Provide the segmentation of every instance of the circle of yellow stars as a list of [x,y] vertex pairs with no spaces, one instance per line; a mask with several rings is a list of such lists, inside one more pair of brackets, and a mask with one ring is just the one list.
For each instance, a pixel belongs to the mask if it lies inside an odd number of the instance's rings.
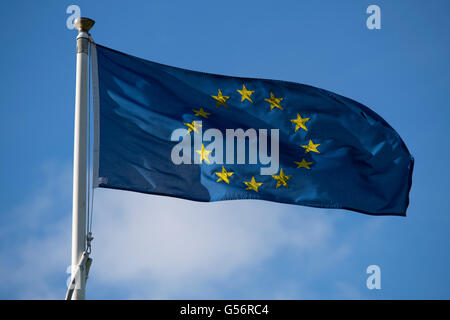
[[[271,175],[276,183],[275,189],[282,187],[288,188],[288,180],[293,176],[285,174],[283,168],[280,168],[279,174]],[[308,117],[302,117],[298,112],[295,119],[289,119],[295,126],[294,133],[301,129],[308,133],[307,122],[312,119]],[[272,92],[270,92],[270,97],[263,99],[268,103],[270,108],[269,112],[275,109],[284,110],[282,105],[283,97],[278,97]],[[218,178],[216,182],[230,184],[230,180],[234,173],[229,171],[222,164],[222,170],[214,173]],[[225,96],[219,87],[217,95],[210,95],[216,102],[216,108],[223,106],[228,109],[227,101],[231,96]],[[241,89],[236,90],[241,96],[241,102],[248,101],[253,104],[252,95],[256,91],[250,90],[243,84]],[[242,181],[246,188],[245,190],[251,190],[257,193],[264,182],[258,182],[253,175],[249,181]],[[312,153],[321,153],[318,149],[320,143],[314,143],[310,138],[308,143],[300,146],[304,151],[305,154]],[[206,149],[203,143],[201,149],[195,151],[200,157],[200,164],[204,161],[209,164],[211,163],[209,156],[212,151]],[[188,134],[191,132],[199,133],[198,129],[203,126],[194,120],[190,123],[183,123],[187,128]],[[192,109],[194,116],[206,119],[212,114],[201,107],[198,109]],[[313,163],[308,161],[304,158],[300,161],[295,161],[296,168],[302,168],[310,170]]]

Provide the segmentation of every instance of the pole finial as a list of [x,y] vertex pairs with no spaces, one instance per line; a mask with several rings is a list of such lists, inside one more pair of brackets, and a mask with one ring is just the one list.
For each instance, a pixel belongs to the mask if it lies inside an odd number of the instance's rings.
[[76,29],[80,32],[89,32],[89,31],[93,26],[95,23],[95,21],[89,18],[83,17],[81,17],[74,20],[74,25]]

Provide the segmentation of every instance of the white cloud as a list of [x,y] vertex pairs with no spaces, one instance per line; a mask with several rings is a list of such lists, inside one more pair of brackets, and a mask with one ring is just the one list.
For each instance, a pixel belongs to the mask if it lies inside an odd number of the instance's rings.
[[286,246],[295,247],[297,251],[306,252],[322,246],[334,231],[329,218],[316,212],[308,215],[308,209],[298,207],[298,214],[293,214],[292,206],[250,200],[209,203],[199,203],[171,198],[152,196],[135,193],[100,189],[95,192],[95,268],[102,271],[96,274],[97,281],[119,283],[139,279],[143,287],[152,287],[150,295],[155,296],[155,286],[163,298],[184,292],[189,295],[194,294],[196,288],[204,290],[208,283],[234,276],[241,271],[259,265],[271,257],[279,249]]
[[[95,195],[94,218],[93,264],[88,282],[88,297],[107,298],[222,298],[222,290],[233,292],[231,298],[237,296],[249,298],[320,298],[321,294],[312,289],[314,280],[323,273],[329,272],[330,264],[341,262],[352,251],[348,244],[336,241],[335,226],[336,216],[327,214],[320,210],[261,201],[249,200],[203,203],[115,190],[97,189]],[[48,166],[38,190],[10,212],[11,219],[1,227],[1,256],[12,258],[0,260],[0,281],[5,289],[0,289],[0,295],[9,298],[63,298],[65,293],[65,271],[70,262],[71,218],[71,167],[52,164]],[[282,252],[281,257],[295,259],[305,267],[304,278],[291,279],[285,276],[275,287],[263,289],[253,284],[263,276],[277,271],[276,258]],[[10,237],[14,240],[5,245]]]
[[[63,166],[53,163],[47,163],[42,168],[42,180],[34,194],[24,199],[23,203],[18,204],[3,216],[3,223],[0,229],[0,259],[0,298],[43,299],[58,299],[64,296],[64,282],[66,266],[70,263],[70,217],[69,189],[66,185],[72,182],[69,166]],[[55,287],[55,279],[61,279],[61,285]]]

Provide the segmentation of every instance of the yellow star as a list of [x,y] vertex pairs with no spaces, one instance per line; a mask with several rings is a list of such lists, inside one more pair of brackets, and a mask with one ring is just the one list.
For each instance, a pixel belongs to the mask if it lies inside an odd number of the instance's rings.
[[210,95],[217,101],[216,108],[217,108],[221,105],[222,105],[228,108],[227,103],[226,105],[226,100],[229,99],[229,96],[223,96],[221,91],[222,90],[218,89],[218,95],[216,96]]
[[257,192],[258,192],[258,187],[259,187],[264,183],[257,183],[255,180],[254,176],[252,176],[252,178],[250,182],[244,181],[243,183],[247,186],[246,190],[253,190]]
[[250,96],[254,93],[254,91],[250,91],[246,89],[245,84],[243,84],[243,86],[242,90],[236,90],[242,95],[241,99],[241,103],[242,102],[246,99],[253,103],[253,102]]
[[235,173],[233,172],[227,172],[223,165],[222,167],[222,172],[215,172],[215,173],[219,178],[216,182],[224,181],[225,182],[228,184],[229,184],[229,177],[230,177]]
[[207,163],[210,163],[210,159],[209,161],[208,156],[212,151],[206,150],[203,144],[201,150],[195,150],[200,156],[200,162],[201,164],[204,159]]
[[320,153],[317,149],[317,147],[321,144],[314,144],[310,138],[308,145],[302,145],[301,147],[305,148],[305,153],[307,153],[311,151],[312,152]]
[[200,116],[206,118],[212,113],[206,112],[202,107],[198,110],[193,109],[191,110],[195,112],[195,116]]
[[272,176],[277,182],[276,188],[280,187],[282,185],[287,188],[288,186],[286,181],[292,177],[290,176],[285,175],[282,168],[280,170],[280,174],[278,175],[272,175]]
[[272,111],[275,107],[280,109],[283,110],[282,105],[281,107],[280,102],[284,99],[282,98],[276,98],[272,92],[271,91],[271,95],[270,99],[268,98],[267,98],[264,100],[270,103],[270,106]]
[[307,126],[306,128],[305,123],[311,118],[302,118],[297,112],[297,119],[291,119],[290,121],[296,124],[295,132],[300,128],[305,129],[303,130],[308,131]]
[[192,131],[199,133],[198,128],[202,127],[202,125],[197,123],[196,122],[196,121],[191,122],[193,123],[184,123],[188,128],[188,133],[190,133]]
[[296,162],[293,163],[297,164],[297,168],[303,168],[310,169],[310,165],[314,163],[312,162],[308,162],[304,159],[303,158],[301,162],[294,161]]

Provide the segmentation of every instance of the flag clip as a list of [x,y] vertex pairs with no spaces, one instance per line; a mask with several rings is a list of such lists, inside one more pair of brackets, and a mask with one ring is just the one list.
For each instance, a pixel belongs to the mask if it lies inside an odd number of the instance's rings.
[[104,177],[100,177],[98,178],[98,182],[99,186],[101,184],[107,184],[108,182],[108,178]]
[[92,235],[92,232],[88,232],[88,233],[86,237],[86,253],[89,254],[91,253],[91,243],[94,238]]

